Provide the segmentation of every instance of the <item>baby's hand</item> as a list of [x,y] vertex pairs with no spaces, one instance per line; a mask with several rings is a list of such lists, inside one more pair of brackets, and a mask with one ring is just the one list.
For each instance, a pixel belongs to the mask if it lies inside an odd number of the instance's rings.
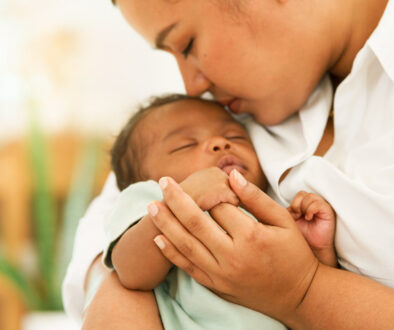
[[212,208],[221,203],[229,203],[238,206],[239,200],[230,187],[228,177],[226,173],[217,167],[211,167],[195,172],[189,176],[183,181],[180,184],[184,191],[191,196],[196,203],[202,210],[207,211],[211,210]]
[[304,191],[299,191],[288,209],[290,213],[296,222],[300,230],[318,259],[323,263],[333,267],[337,266],[337,260],[334,245],[334,240],[336,220],[335,212],[334,211],[327,201],[326,201],[320,196],[312,193],[308,193]]

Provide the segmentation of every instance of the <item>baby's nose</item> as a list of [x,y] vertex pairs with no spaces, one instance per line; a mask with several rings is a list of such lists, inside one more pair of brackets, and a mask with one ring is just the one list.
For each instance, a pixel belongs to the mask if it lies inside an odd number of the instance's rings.
[[216,138],[212,138],[210,142],[209,149],[215,152],[227,150],[231,149],[231,143],[226,139],[222,137],[214,137]]

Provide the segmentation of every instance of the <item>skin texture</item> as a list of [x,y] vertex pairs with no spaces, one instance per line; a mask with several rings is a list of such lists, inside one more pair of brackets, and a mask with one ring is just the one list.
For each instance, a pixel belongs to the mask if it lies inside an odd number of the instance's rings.
[[[279,123],[297,110],[323,75],[328,71],[339,83],[350,72],[354,58],[376,26],[388,0],[341,1],[337,0],[305,0],[301,1],[271,0],[245,0],[240,14],[235,15],[233,10],[227,11],[222,1],[205,1],[119,0],[118,4],[126,20],[146,39],[153,44],[160,31],[172,24],[178,24],[165,40],[165,50],[171,52],[178,62],[188,93],[196,95],[209,89],[224,105],[235,99],[242,100],[230,105],[233,110],[250,113],[262,124]],[[294,329],[381,329],[390,328],[394,322],[394,295],[393,290],[357,275],[318,264],[312,252],[302,241],[293,220],[286,217],[281,209],[250,183],[243,187],[237,185],[234,177],[230,175],[230,183],[239,198],[262,222],[247,233],[242,232],[231,237],[245,257],[257,252],[259,267],[252,264],[249,258],[237,258],[238,252],[229,244],[203,251],[194,246],[197,238],[205,230],[201,222],[194,223],[193,236],[176,235],[178,226],[186,226],[191,213],[165,199],[176,218],[165,212],[167,205],[161,204],[155,225],[166,235],[160,237],[165,244],[163,252],[172,262],[187,270],[204,282],[198,269],[221,284],[211,289],[224,297],[276,317]],[[217,259],[219,254],[226,265],[226,273],[217,269],[206,257],[213,254]],[[235,219],[231,205],[222,204],[215,214],[219,222],[225,212]],[[298,253],[294,255],[287,251],[285,241],[297,241]],[[190,243],[196,253],[178,252],[183,240]],[[276,264],[271,256],[280,257],[287,254],[291,263]],[[294,283],[290,294],[284,294],[279,286],[284,283]],[[170,185],[166,188],[168,194],[173,194],[177,187]],[[297,273],[299,263],[305,267]],[[249,244],[246,238],[255,238]],[[193,47],[188,47],[193,37]],[[191,51],[185,56],[185,49]]]

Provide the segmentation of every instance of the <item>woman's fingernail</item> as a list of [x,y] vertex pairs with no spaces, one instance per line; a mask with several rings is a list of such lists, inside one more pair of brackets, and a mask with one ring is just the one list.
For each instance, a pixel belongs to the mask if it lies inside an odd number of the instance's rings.
[[241,187],[245,187],[247,183],[246,179],[243,176],[243,175],[236,170],[235,169],[233,170],[234,174],[233,173],[234,177],[234,178],[239,186]]
[[147,207],[149,214],[154,217],[155,216],[156,216],[158,212],[158,208],[156,204],[154,203],[150,203]]
[[164,242],[160,236],[156,236],[154,239],[155,244],[161,249],[163,249],[165,247],[165,243]]
[[168,179],[165,177],[163,177],[159,179],[159,184],[162,190],[163,190],[167,187],[168,183]]

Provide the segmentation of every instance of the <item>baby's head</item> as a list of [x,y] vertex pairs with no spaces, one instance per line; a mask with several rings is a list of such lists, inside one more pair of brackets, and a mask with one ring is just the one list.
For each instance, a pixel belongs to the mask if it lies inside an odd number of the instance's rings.
[[117,138],[111,152],[112,156],[112,167],[116,175],[118,186],[122,190],[132,183],[151,179],[156,181],[163,176],[170,176],[179,183],[192,173],[205,168],[216,166],[229,174],[232,169],[236,169],[250,181],[264,189],[267,183],[251,141],[243,126],[238,122],[221,106],[215,102],[182,95],[172,95],[156,98],[147,106],[142,108],[130,119]]

